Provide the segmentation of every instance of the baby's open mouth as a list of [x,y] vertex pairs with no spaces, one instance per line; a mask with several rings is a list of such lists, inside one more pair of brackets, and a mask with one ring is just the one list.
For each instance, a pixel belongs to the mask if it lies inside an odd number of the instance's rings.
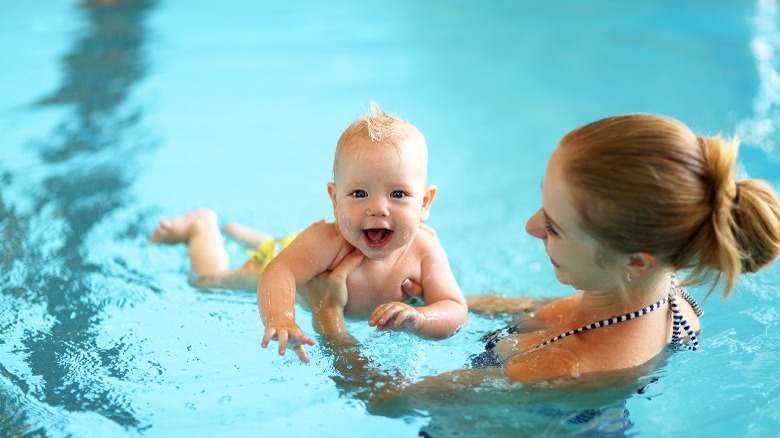
[[389,242],[392,235],[393,231],[388,229],[367,229],[362,231],[363,232],[367,245],[373,248],[380,248]]

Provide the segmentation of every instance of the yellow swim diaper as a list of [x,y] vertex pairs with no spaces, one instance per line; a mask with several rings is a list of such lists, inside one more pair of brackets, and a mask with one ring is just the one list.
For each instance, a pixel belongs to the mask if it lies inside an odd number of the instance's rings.
[[247,253],[251,259],[259,263],[263,268],[268,265],[279,252],[286,247],[298,236],[299,232],[295,232],[282,239],[264,238],[258,246],[256,250],[247,250]]

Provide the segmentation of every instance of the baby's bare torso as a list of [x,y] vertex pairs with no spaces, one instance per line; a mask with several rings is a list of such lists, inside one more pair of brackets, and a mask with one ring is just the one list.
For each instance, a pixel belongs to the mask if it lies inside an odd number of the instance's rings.
[[[346,318],[367,320],[375,308],[385,303],[406,301],[410,296],[402,291],[401,285],[407,278],[423,286],[424,262],[428,254],[438,246],[438,240],[432,230],[425,228],[417,232],[409,244],[380,259],[372,259],[365,257],[356,268],[349,273],[346,281],[348,298],[343,312]],[[344,239],[334,224],[321,221],[311,225],[304,233],[311,233],[311,241],[329,241],[339,247],[332,250],[334,258],[330,263],[328,270],[334,270],[355,248]],[[316,293],[316,288],[310,291],[307,286],[297,288],[296,300],[306,307],[309,307],[309,292]]]
[[410,297],[402,291],[401,286],[404,280],[408,278],[420,284],[422,283],[422,263],[420,254],[422,243],[418,238],[406,248],[401,250],[397,256],[380,260],[365,259],[347,276],[348,300],[345,310],[345,317],[360,319],[367,319],[373,310],[378,306],[385,303],[396,301],[404,301]]

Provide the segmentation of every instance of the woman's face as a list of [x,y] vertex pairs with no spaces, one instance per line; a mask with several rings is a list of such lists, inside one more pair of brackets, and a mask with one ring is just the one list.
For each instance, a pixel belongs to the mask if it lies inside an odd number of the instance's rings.
[[580,226],[580,217],[575,207],[573,195],[566,180],[564,166],[568,157],[566,152],[557,147],[550,158],[542,184],[543,207],[529,218],[526,224],[526,232],[542,240],[555,272],[556,276],[561,283],[573,286],[579,290],[600,290],[611,287],[622,273],[620,267],[596,239],[587,234]]

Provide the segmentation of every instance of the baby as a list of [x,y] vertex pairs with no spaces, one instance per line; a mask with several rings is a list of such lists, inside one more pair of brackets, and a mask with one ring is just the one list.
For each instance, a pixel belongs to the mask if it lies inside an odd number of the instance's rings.
[[[372,102],[372,112],[348,126],[337,143],[333,170],[335,180],[327,185],[336,218],[334,222],[316,222],[297,235],[276,241],[238,224],[228,224],[224,231],[233,238],[258,249],[244,265],[233,271],[229,271],[229,261],[215,213],[204,208],[178,217],[161,221],[151,238],[152,243],[186,243],[198,287],[257,288],[258,305],[266,329],[261,344],[264,349],[272,339],[279,342],[278,354],[284,354],[289,345],[302,361],[309,361],[304,345],[314,345],[314,340],[304,334],[295,321],[294,306],[296,300],[308,308],[308,283],[321,273],[328,271],[343,261],[356,267],[347,275],[348,299],[343,312],[347,318],[368,319],[369,325],[382,329],[406,331],[430,338],[439,339],[452,335],[467,322],[466,302],[451,270],[445,253],[432,229],[424,225],[436,192],[435,186],[427,185],[427,146],[423,135],[409,122],[387,114]],[[411,297],[401,286],[405,283],[422,286],[424,306],[413,306],[405,302]],[[312,307],[313,319],[326,318]],[[279,246],[285,247],[276,255]]]
[[[348,255],[357,249],[364,257],[347,277],[348,300],[344,309],[344,316],[369,320],[369,324],[379,328],[402,330],[437,339],[452,335],[467,322],[467,306],[449,265],[446,255],[433,230],[423,226],[436,193],[435,185],[427,185],[427,147],[424,137],[411,123],[385,113],[372,102],[372,113],[350,125],[341,136],[337,144],[334,165],[334,181],[327,184],[336,219],[333,223],[321,221],[309,226],[262,271],[258,287],[258,304],[266,329],[262,342],[264,349],[272,339],[279,341],[279,353],[283,355],[288,345],[294,347],[300,359],[308,361],[303,345],[313,345],[314,341],[303,333],[295,321],[294,308],[297,288],[336,266]],[[400,287],[407,279],[422,284],[424,306],[414,307],[404,302],[409,296]]]

